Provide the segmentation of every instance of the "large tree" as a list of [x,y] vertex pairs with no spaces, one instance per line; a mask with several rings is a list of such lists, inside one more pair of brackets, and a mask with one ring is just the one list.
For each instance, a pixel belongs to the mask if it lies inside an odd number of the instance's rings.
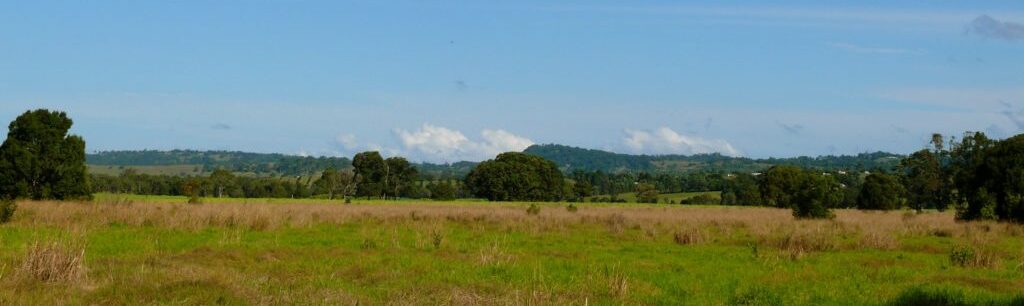
[[[977,152],[972,151],[963,153],[979,156],[962,157],[973,161],[965,164],[963,169],[959,172],[962,177],[956,180],[961,183],[959,191],[966,201],[966,205],[958,208],[958,217],[965,219],[996,219],[1024,223],[1024,133],[1002,141],[997,142],[993,145],[984,145],[976,148]],[[975,139],[968,142],[967,146],[981,144],[985,139]]]
[[42,199],[75,199],[91,197],[85,161],[85,142],[80,136],[67,134],[73,123],[66,113],[41,109],[25,112],[10,123],[8,136],[0,147],[0,197]]
[[328,168],[323,171],[320,178],[319,178],[312,184],[316,192],[322,194],[327,194],[329,199],[333,200],[335,197],[339,196],[346,198],[355,191],[358,180],[357,176],[353,173],[349,171],[339,171],[333,168]]
[[384,172],[385,172],[383,185],[384,187],[384,196],[387,197],[389,193],[391,197],[398,198],[401,194],[406,193],[406,189],[410,186],[416,178],[418,173],[417,169],[403,157],[391,157],[386,159],[384,165],[385,167]]
[[482,162],[475,167],[466,177],[466,186],[477,196],[493,201],[558,201],[563,197],[565,181],[562,174],[554,163],[538,156],[515,152],[509,152],[498,155],[495,159]]
[[736,174],[732,177],[724,182],[722,189],[721,203],[724,205],[738,205],[753,206],[762,205],[763,199],[758,183],[755,177],[749,174]]
[[902,187],[897,179],[882,173],[872,173],[865,178],[856,200],[857,208],[861,209],[882,210],[891,210],[900,208],[901,202]]
[[936,208],[942,210],[949,206],[943,193],[949,192],[946,188],[945,179],[939,158],[936,153],[926,149],[915,152],[905,159],[900,164],[902,183],[906,190],[906,194],[909,206],[919,211],[926,208]]
[[760,191],[764,200],[764,205],[782,208],[792,208],[795,203],[795,196],[801,191],[803,180],[806,175],[803,170],[794,166],[774,166],[761,175],[760,182]]
[[371,197],[381,197],[386,186],[384,186],[387,174],[385,161],[377,151],[370,151],[356,154],[353,159],[352,164],[354,168],[354,172],[360,179],[358,183],[356,192],[358,196]]
[[224,196],[225,191],[232,187],[235,183],[235,178],[233,173],[227,170],[219,168],[210,173],[209,180],[214,190],[215,195],[219,198]]
[[797,178],[797,188],[794,193],[792,205],[793,215],[798,218],[806,218],[813,219],[834,217],[831,208],[835,207],[841,202],[842,198],[841,185],[833,176],[815,172],[805,172]]

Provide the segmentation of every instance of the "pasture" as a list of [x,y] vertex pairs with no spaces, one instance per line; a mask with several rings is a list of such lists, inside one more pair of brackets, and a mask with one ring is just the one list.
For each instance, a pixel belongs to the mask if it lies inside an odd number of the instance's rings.
[[345,203],[325,200],[205,199],[204,204],[185,204],[185,198],[101,195],[91,202],[21,201],[14,219],[0,227],[0,304],[232,304],[418,304],[489,305],[538,304],[566,305],[669,304],[698,305],[883,304],[941,296],[976,304],[1024,303],[1024,226],[989,222],[955,223],[953,213],[881,212],[838,210],[836,220],[795,220],[788,209],[648,204],[579,204],[575,212],[563,204],[540,204],[539,214],[527,214],[527,203],[445,202],[418,201]]

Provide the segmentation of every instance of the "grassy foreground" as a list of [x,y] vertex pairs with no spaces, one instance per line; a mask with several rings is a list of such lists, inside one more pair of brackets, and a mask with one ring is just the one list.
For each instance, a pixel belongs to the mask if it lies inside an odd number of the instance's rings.
[[0,226],[0,305],[57,304],[554,304],[823,305],[910,303],[939,299],[998,305],[1024,302],[1024,226],[992,223],[955,223],[951,213],[927,213],[838,211],[835,221],[796,221],[787,210],[764,208],[581,204],[578,211],[568,211],[564,204],[542,205],[538,215],[527,214],[528,203],[359,202],[348,205],[327,201],[211,200],[199,205],[184,204],[185,198],[105,197],[86,203],[20,202],[14,221]]

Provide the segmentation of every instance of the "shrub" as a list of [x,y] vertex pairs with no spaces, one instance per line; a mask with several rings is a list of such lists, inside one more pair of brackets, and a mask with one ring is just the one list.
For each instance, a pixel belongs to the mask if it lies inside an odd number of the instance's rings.
[[969,305],[966,300],[965,294],[960,290],[945,286],[938,287],[936,286],[917,286],[903,290],[895,299],[891,301],[890,305],[899,306],[944,306]]
[[0,224],[8,222],[12,218],[17,206],[14,200],[8,199],[0,199]]
[[535,203],[531,203],[529,207],[527,208],[526,212],[530,215],[535,215],[539,214],[540,210],[540,207]]
[[968,245],[959,245],[953,247],[950,251],[950,259],[953,264],[962,267],[994,267],[998,264],[999,260],[995,255],[985,251],[977,249]]
[[717,204],[723,201],[721,198],[709,193],[701,194],[686,199],[680,200],[679,204]]

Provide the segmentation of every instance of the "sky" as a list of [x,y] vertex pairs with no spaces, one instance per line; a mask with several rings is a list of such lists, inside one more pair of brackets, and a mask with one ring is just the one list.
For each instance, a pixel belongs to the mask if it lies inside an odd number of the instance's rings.
[[760,158],[886,151],[905,154],[925,147],[932,132],[954,135],[977,130],[1002,139],[1024,131],[1024,1],[677,1],[374,1],[0,1],[0,121],[7,122],[28,109],[45,108],[65,111],[76,121],[71,131],[86,138],[88,152],[134,149],[232,150],[307,155],[348,156],[367,149],[427,162],[479,161],[535,144],[554,143],[633,154],[680,154],[715,153]]

